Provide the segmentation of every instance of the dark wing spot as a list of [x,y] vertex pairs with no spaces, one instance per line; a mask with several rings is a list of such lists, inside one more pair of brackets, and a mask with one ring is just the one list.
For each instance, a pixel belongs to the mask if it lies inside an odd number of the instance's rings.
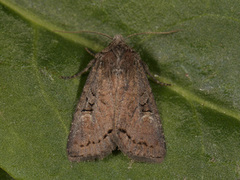
[[[129,139],[130,141],[132,139],[132,142],[132,143],[140,145],[143,145],[147,147],[149,145],[147,143],[142,141],[138,142],[137,143],[134,139],[130,138],[132,137],[125,131],[127,130],[122,129],[118,129],[120,132],[126,134],[126,135]],[[153,148],[153,146],[150,146],[150,148]]]
[[[85,145],[84,146],[83,144],[79,146],[82,147],[89,146],[91,144],[95,144],[100,143],[102,139],[100,139],[96,142],[92,141],[93,142],[87,141],[89,142]],[[103,139],[107,138],[108,135],[112,133],[113,129],[109,129],[107,133],[107,135],[106,133],[103,137]],[[76,143],[75,142],[75,144],[76,144]]]

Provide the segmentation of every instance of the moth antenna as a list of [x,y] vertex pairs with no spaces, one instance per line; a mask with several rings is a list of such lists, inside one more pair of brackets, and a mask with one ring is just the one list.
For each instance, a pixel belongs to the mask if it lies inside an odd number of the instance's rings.
[[80,31],[66,31],[54,30],[55,32],[68,33],[90,33],[104,36],[112,40],[114,39],[110,36],[106,34],[98,32],[92,31],[88,31],[84,30]]
[[94,57],[95,55],[95,54],[91,52],[88,48],[85,48],[85,49],[88,53]]
[[162,32],[149,32],[135,33],[127,36],[127,38],[129,38],[133,36],[139,35],[143,35],[146,34],[144,35],[149,34],[170,34],[175,33],[183,30],[172,30],[174,31]]

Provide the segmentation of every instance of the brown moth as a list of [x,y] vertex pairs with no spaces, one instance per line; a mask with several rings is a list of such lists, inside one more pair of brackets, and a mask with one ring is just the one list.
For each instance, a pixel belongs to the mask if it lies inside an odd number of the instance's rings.
[[[153,77],[150,73],[147,66],[141,59],[138,53],[137,53],[127,45],[121,35],[116,35],[112,40],[108,47],[96,54],[94,58],[83,71],[71,77],[66,77],[66,79],[75,77],[91,69],[75,112],[68,140],[67,147],[68,157],[70,161],[88,161],[98,159],[102,159],[111,153],[117,148],[130,158],[136,161],[145,162],[152,162],[159,163],[163,161],[166,153],[166,146],[161,121],[151,88],[148,81],[147,75]],[[160,32],[157,34],[170,34],[178,31],[172,31],[170,32]],[[168,84],[157,82],[163,85],[168,85]]]

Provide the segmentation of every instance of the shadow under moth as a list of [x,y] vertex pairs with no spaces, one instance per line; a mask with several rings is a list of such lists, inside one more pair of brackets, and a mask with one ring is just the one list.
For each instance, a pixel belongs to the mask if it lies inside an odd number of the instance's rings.
[[[87,71],[91,68],[74,115],[70,132],[68,139],[67,148],[68,157],[70,161],[88,161],[98,159],[102,159],[111,153],[117,148],[130,158],[136,161],[159,163],[163,161],[166,153],[166,146],[161,121],[151,88],[148,81],[147,75],[151,77],[161,85],[169,85],[158,81],[151,75],[146,64],[141,59],[138,53],[137,53],[127,45],[121,35],[117,35],[113,38],[105,34],[88,31],[79,31],[82,32],[94,33],[106,36],[113,41],[103,50],[95,55],[94,57],[83,71],[71,77],[62,77],[65,79],[76,77]],[[134,35],[145,34],[170,34],[178,31],[171,31],[169,32],[139,33],[128,36],[127,38]],[[77,33],[75,32],[65,32],[68,33]]]

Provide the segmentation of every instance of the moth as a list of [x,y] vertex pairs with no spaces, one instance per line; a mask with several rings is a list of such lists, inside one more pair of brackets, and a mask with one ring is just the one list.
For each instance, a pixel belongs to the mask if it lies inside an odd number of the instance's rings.
[[[147,74],[159,83],[163,85],[169,85],[157,81],[151,74],[146,64],[141,59],[138,53],[136,52],[127,45],[122,35],[117,35],[112,38],[109,36],[101,33],[97,33],[112,39],[112,42],[104,49],[101,52],[97,53],[84,70],[73,76],[64,78],[72,78],[78,76],[87,71],[91,68],[74,115],[67,144],[68,159],[71,161],[89,161],[103,158],[110,154],[117,148],[131,159],[141,162],[148,162],[159,163],[163,161],[166,153],[166,145],[164,137],[163,129],[157,106],[149,83]],[[170,34],[178,31],[171,31],[169,32],[155,32],[155,34]],[[137,33],[129,36],[138,35],[147,33]]]

